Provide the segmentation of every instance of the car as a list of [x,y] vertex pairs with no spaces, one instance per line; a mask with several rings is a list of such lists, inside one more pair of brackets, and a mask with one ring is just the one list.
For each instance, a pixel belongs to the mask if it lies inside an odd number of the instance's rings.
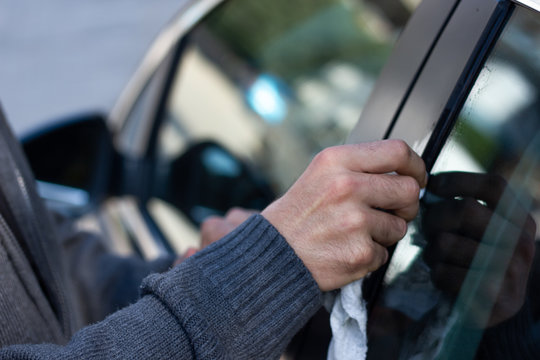
[[[368,358],[409,359],[538,358],[540,339],[534,329],[540,320],[539,277],[536,224],[540,221],[540,61],[540,0],[385,0],[299,0],[295,1],[201,0],[184,2],[184,7],[157,39],[110,114],[81,114],[25,136],[22,140],[42,195],[51,207],[104,234],[112,251],[152,259],[166,253],[181,253],[198,244],[198,226],[210,215],[222,215],[233,206],[261,209],[288,188],[318,151],[332,145],[390,138],[404,139],[424,158],[431,180],[421,202],[420,215],[410,224],[406,237],[392,250],[390,262],[367,278],[363,290],[368,306]],[[320,312],[296,338],[285,356],[297,359],[325,358],[330,335],[327,314]]]

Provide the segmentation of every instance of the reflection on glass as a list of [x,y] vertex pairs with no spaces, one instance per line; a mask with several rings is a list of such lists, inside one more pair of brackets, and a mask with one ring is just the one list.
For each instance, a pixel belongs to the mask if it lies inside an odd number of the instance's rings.
[[517,8],[477,80],[451,134],[436,163],[422,204],[421,215],[410,228],[407,238],[399,244],[384,281],[383,290],[374,308],[370,322],[370,358],[377,358],[422,359],[532,359],[540,357],[540,289],[540,261],[535,256],[539,235],[537,227],[540,217],[540,23],[538,14],[522,8]]
[[287,104],[280,90],[279,81],[270,75],[260,75],[253,83],[246,92],[246,98],[253,111],[254,111],[266,121],[270,124],[279,124],[284,120],[287,114]]
[[[220,145],[261,176],[275,195],[283,193],[302,172],[315,154],[325,147],[343,143],[359,116],[376,78],[399,32],[418,1],[327,0],[232,0],[224,3],[205,18],[186,38],[168,99],[164,120],[158,135],[158,159],[154,182],[158,188],[153,194],[168,202],[187,198],[173,193],[178,191],[178,183],[173,183],[176,189],[169,191],[163,189],[172,176],[191,176],[190,169],[181,169],[179,159],[193,147],[202,142],[209,141]],[[226,206],[245,204],[231,202],[232,192],[226,202],[213,192],[214,203],[190,202],[199,209],[213,210],[217,213],[226,211]],[[212,212],[187,210],[186,214],[197,224],[202,216],[189,214],[206,214]],[[186,205],[174,202],[175,206],[184,211]],[[246,194],[237,193],[236,199],[246,198]],[[196,193],[192,190],[185,189],[186,193]],[[206,191],[200,187],[196,191]]]

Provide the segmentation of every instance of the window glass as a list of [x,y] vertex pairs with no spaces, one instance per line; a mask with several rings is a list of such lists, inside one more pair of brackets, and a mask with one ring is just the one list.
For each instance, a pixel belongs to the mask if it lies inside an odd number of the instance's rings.
[[[325,147],[343,143],[361,113],[363,106],[400,30],[418,2],[397,0],[384,1],[358,0],[232,0],[226,2],[210,14],[188,35],[167,105],[166,116],[159,132],[154,196],[178,206],[195,224],[211,213],[221,213],[233,205],[262,208],[278,194],[283,193],[301,173],[315,154]],[[183,184],[183,194],[177,193]]]
[[173,59],[173,54],[170,52],[160,65],[149,77],[146,83],[137,96],[125,120],[122,124],[122,129],[116,139],[116,144],[119,151],[125,154],[136,157],[143,157],[146,150],[146,145],[150,136],[152,121],[155,120],[155,114],[160,93],[163,87]]
[[406,238],[398,245],[385,276],[382,289],[373,309],[369,323],[370,342],[369,357],[376,359],[507,359],[540,358],[540,263],[534,253],[538,247],[540,212],[540,19],[539,13],[517,7],[481,72],[433,169],[430,181],[422,202],[420,215],[410,227]]

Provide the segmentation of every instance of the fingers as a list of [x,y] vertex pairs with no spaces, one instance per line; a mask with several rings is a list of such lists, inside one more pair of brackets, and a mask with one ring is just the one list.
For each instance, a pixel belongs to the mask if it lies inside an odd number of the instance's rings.
[[[367,174],[358,174],[359,182],[358,188],[361,193],[362,201],[366,204],[372,207],[387,210],[393,210],[394,214],[401,217],[407,221],[411,221],[416,216],[419,206],[419,197],[420,187],[416,180],[408,176],[399,176],[388,174],[379,175]],[[366,187],[370,191],[363,191]]]
[[439,264],[431,271],[431,279],[437,288],[450,295],[455,296],[459,295],[464,282],[467,277],[470,278],[472,283],[479,282],[481,286],[478,293],[478,297],[484,297],[492,299],[497,298],[501,284],[496,281],[496,277],[488,273],[486,274],[481,271],[471,270],[447,264]]
[[[513,249],[482,243],[464,236],[448,233],[442,233],[435,239],[431,241],[425,249],[423,256],[428,265],[433,266],[436,264],[445,264],[466,269],[498,269],[500,265],[506,263],[510,257],[516,258],[512,257]],[[480,265],[474,263],[475,256],[483,260],[490,259],[489,263],[484,262]]]
[[229,233],[251,216],[257,213],[257,211],[238,208],[231,208],[224,217],[216,216],[208,217],[201,225],[201,247],[203,248],[220,239]]
[[386,247],[394,244],[406,234],[406,221],[413,219],[418,210],[418,190],[426,185],[426,175],[424,163],[403,141],[392,140],[375,143],[338,146],[324,150],[316,156],[302,175],[284,195],[262,211],[262,215],[282,234],[313,276],[322,291],[336,289],[375,270],[387,261],[388,255]]
[[462,200],[450,200],[444,201],[427,206],[422,218],[423,229],[429,237],[444,232],[452,232],[480,240],[486,229],[493,214],[491,210],[483,206],[473,199],[466,199]]
[[[497,297],[499,290],[500,283],[495,281],[496,277],[489,273],[485,273],[481,271],[459,267],[452,264],[439,263],[434,267],[431,273],[431,278],[434,284],[437,288],[450,295],[454,296],[458,296],[465,280],[467,277],[471,278],[471,281],[476,282],[472,279],[483,279],[479,293],[479,295],[489,293],[492,299]],[[492,282],[488,281],[489,278]]]
[[425,187],[427,182],[427,177],[424,163],[420,156],[415,153],[403,140],[386,140],[375,142],[340,146],[326,149],[317,156],[317,161],[325,163],[339,163],[352,171],[365,173],[380,174],[395,172],[400,175],[409,176],[415,179],[421,188]]
[[206,219],[201,225],[201,248],[204,248],[212,243],[217,241],[222,238],[230,232],[236,227],[228,221],[221,217],[213,216]]
[[529,204],[530,200],[524,192],[520,192],[521,199],[511,189],[504,178],[495,174],[486,174],[459,172],[447,172],[433,175],[430,179],[427,189],[434,194],[444,198],[466,197],[480,200],[486,203],[487,207],[495,211],[502,216],[510,220],[519,226],[526,222],[530,227],[532,218],[529,216],[529,212],[524,204]]
[[[522,236],[509,247],[507,243],[500,245],[494,245],[487,243],[481,243],[474,239],[459,235],[448,233],[441,233],[434,239],[429,242],[424,251],[423,256],[428,265],[433,266],[438,263],[444,263],[463,268],[479,268],[479,265],[474,265],[473,262],[475,256],[482,260],[482,268],[500,269],[501,264],[511,264],[507,267],[511,268],[515,263],[524,264],[532,264],[535,250],[534,239],[526,236]],[[489,263],[485,261],[489,259]]]
[[412,177],[417,181],[420,187],[425,187],[427,183],[426,171],[424,162],[419,155],[414,152],[403,140],[387,140],[379,142],[362,144],[358,145],[358,155],[355,159],[351,159],[351,170],[372,173],[382,173],[395,172],[398,174]]
[[507,186],[507,182],[502,177],[490,174],[473,173],[463,172],[446,172],[431,176],[428,184],[427,189],[434,194],[444,198],[465,197],[473,198],[485,201],[490,208],[494,208],[505,190]]
[[234,226],[237,226],[241,224],[245,221],[251,216],[257,214],[258,212],[254,210],[250,210],[237,207],[230,209],[225,216],[225,220]]
[[405,220],[399,217],[382,211],[374,210],[369,210],[364,215],[365,220],[373,241],[385,247],[388,247],[393,245],[404,237],[407,231],[407,224]]
[[[412,220],[417,214],[420,189],[426,185],[426,175],[424,162],[405,142],[397,140],[390,140],[378,142],[339,146],[326,149],[317,155],[311,164],[312,168],[320,168],[339,169],[332,176],[336,194],[346,194],[357,193],[360,201],[374,208],[388,210],[408,221]],[[343,172],[342,166],[349,172]]]
[[[520,219],[513,215],[511,219],[506,219],[475,200],[469,198],[461,200],[448,200],[427,206],[422,221],[423,229],[429,237],[434,237],[441,233],[453,233],[458,234],[480,241],[484,240],[487,243],[498,243],[498,246],[511,248],[520,237],[534,238],[536,231],[536,224],[530,215],[527,216],[527,222],[518,226],[516,223],[520,223]],[[496,239],[503,239],[502,243]]]
[[347,246],[343,248],[343,253],[341,257],[345,263],[343,267],[350,278],[345,282],[351,282],[364,277],[370,272],[377,270],[380,267],[388,260],[388,251],[385,247],[365,237],[364,239],[355,241],[351,246]]
[[368,271],[362,270],[357,275],[355,280],[359,279],[363,277],[368,273],[376,270],[386,263],[388,259],[388,252],[386,248],[375,242],[369,242],[367,248],[369,252],[368,255],[370,260],[365,267]]
[[444,263],[451,264],[457,267],[464,268],[468,268],[473,260],[479,245],[478,242],[463,236],[449,233],[441,233],[434,239],[430,241],[424,250],[423,257],[426,263],[432,267],[439,263]]

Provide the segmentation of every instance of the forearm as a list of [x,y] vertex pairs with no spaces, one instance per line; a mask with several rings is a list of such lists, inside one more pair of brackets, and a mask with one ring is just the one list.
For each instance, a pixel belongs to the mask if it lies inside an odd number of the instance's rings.
[[320,292],[317,285],[305,267],[286,242],[268,222],[259,216],[250,219],[222,241],[214,244],[165,274],[154,274],[143,282],[143,298],[138,302],[110,316],[101,323],[85,328],[75,335],[67,346],[43,345],[22,345],[3,349],[0,358],[57,358],[61,359],[102,358],[113,359],[117,358],[240,359],[270,359],[279,357],[292,337],[320,306]]
[[193,355],[190,350],[189,338],[177,320],[169,314],[165,305],[155,297],[147,296],[138,302],[115,313],[95,325],[85,327],[75,334],[67,345],[45,344],[32,345],[28,344],[11,346],[0,350],[0,359],[142,359],[148,358],[157,359],[192,359]]
[[108,315],[115,311],[133,303],[138,300],[140,293],[140,286],[143,279],[153,272],[162,272],[171,268],[175,259],[174,255],[151,262],[147,262],[140,258],[134,256],[130,257],[122,257],[112,253],[104,246],[101,239],[93,234],[74,230],[68,220],[60,223],[59,230],[62,235],[62,247],[68,268],[69,278],[73,285],[78,312],[81,316],[82,324],[88,324],[103,320]]
[[[279,356],[292,337],[320,306],[320,292],[317,285],[303,264],[286,242],[262,216],[254,216],[227,237],[188,259],[185,263],[171,271],[175,276],[153,275],[145,280],[144,291],[155,295],[169,305],[170,311],[183,321],[184,328],[189,333],[196,352],[202,358],[214,359],[227,354],[234,359],[271,359]],[[182,301],[177,301],[180,296]]]

